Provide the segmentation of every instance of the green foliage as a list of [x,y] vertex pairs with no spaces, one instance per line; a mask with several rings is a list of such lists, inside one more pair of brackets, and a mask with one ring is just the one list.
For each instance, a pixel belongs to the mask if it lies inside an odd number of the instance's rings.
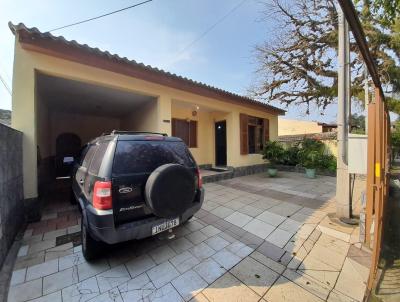
[[279,142],[275,141],[268,141],[270,142],[266,142],[266,143],[263,150],[263,159],[264,159],[268,160],[270,167],[274,167],[277,164],[281,163],[284,155],[285,151],[283,147]]
[[365,134],[365,116],[361,115],[353,114],[351,116],[351,133],[360,134]]
[[299,146],[300,145],[296,144],[292,146],[291,146],[286,149],[285,150],[283,158],[283,162],[282,162],[284,165],[295,166],[299,164],[299,158],[298,154],[300,150]]
[[391,144],[393,151],[394,155],[399,153],[400,151],[400,121],[398,121],[394,124],[394,128],[391,133]]
[[305,138],[301,143],[301,148],[298,155],[300,165],[305,168],[312,169],[319,169],[332,171],[336,171],[336,158],[332,155],[326,153],[326,149],[324,144],[320,141],[315,139],[311,139]]
[[[338,41],[338,26],[337,1],[331,0],[265,0],[265,19],[269,22],[274,19],[276,25],[267,41],[256,48],[260,67],[258,71],[260,80],[252,89],[255,97],[271,102],[276,101],[286,105],[306,105],[306,113],[309,113],[310,105],[315,105],[323,110],[330,104],[334,103],[337,97],[338,74],[337,69]],[[400,113],[400,67],[398,63],[400,59],[400,0],[355,0],[361,23],[372,55],[375,60],[386,97],[391,98],[389,109],[394,112]],[[355,40],[351,39],[350,43],[351,91],[353,99],[364,102],[364,62]]]

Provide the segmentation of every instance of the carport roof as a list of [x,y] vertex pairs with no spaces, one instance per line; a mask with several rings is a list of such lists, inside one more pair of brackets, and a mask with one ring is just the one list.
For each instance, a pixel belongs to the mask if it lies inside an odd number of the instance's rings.
[[285,110],[270,105],[265,103],[202,83],[141,63],[111,53],[107,51],[102,51],[98,48],[94,48],[90,47],[86,44],[80,44],[74,40],[69,41],[62,36],[55,36],[48,32],[41,33],[36,27],[28,28],[22,23],[15,25],[9,22],[9,27],[24,49],[40,52],[49,55],[111,71],[138,78],[158,84],[208,97],[251,107],[274,114],[281,115],[285,115]]

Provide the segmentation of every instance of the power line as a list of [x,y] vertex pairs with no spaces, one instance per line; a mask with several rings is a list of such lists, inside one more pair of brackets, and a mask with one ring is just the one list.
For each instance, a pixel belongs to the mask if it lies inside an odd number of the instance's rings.
[[184,53],[184,52],[195,44],[200,40],[203,38],[217,26],[221,23],[229,16],[234,12],[246,2],[249,0],[243,0],[235,6],[219,19],[213,24],[209,27],[196,38],[187,45],[182,49],[180,50],[176,56],[177,57],[178,57]]
[[56,28],[50,30],[47,32],[50,32],[66,28],[70,27],[84,23],[88,22],[104,17],[120,12],[136,7],[147,3],[152,1],[154,0],[147,0],[142,2],[141,2],[127,7],[110,12],[105,14],[87,19],[70,24]]
[[1,75],[0,73],[0,80],[10,95],[12,95],[10,87],[9,87],[4,79]]

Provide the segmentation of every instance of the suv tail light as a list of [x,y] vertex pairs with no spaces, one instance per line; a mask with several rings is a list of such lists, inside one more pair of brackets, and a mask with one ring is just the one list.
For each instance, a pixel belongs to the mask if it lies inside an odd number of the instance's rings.
[[111,183],[111,181],[107,182],[100,181],[96,181],[94,185],[93,196],[93,207],[100,210],[104,210],[111,209],[112,207]]
[[197,177],[197,184],[199,189],[201,188],[203,184],[202,181],[202,177],[200,171],[200,170],[198,167],[196,171]]

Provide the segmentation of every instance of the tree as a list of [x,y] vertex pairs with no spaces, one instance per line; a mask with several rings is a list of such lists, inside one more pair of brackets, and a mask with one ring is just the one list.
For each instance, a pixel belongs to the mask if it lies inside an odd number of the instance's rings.
[[365,134],[365,116],[356,114],[352,114],[351,117],[351,132],[354,133],[361,134]]
[[[259,73],[262,79],[254,91],[256,97],[263,98],[270,101],[278,101],[286,105],[295,104],[306,104],[308,109],[312,103],[323,109],[337,98],[338,17],[335,0],[269,0],[265,14],[268,19],[273,18],[277,25],[273,39],[256,48],[259,60]],[[400,112],[399,100],[395,97],[395,93],[400,91],[400,67],[396,64],[400,59],[400,22],[388,20],[398,20],[396,10],[386,13],[386,4],[393,0],[378,0],[381,4],[374,2],[374,9],[370,9],[370,0],[362,0],[356,6],[373,55],[378,66],[378,70],[392,109]],[[352,96],[360,101],[364,100],[363,76],[363,62],[355,41],[351,38],[351,57],[350,65],[352,73]]]

